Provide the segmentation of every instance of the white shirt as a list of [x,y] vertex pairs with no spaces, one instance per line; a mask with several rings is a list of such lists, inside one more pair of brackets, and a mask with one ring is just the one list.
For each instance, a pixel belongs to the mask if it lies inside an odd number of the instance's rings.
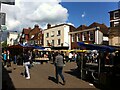
[[72,56],[72,53],[69,53],[69,58],[72,58],[73,54]]

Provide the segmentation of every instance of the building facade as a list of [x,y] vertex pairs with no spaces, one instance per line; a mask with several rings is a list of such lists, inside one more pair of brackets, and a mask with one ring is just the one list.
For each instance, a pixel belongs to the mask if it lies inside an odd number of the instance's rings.
[[18,33],[17,31],[10,31],[9,33],[8,31],[7,44],[9,46],[14,45],[16,41],[16,39],[17,39],[19,34]]
[[108,34],[108,29],[106,25],[102,24],[100,24],[95,22],[93,23],[89,26],[81,25],[75,30],[71,32],[69,32],[71,45],[71,49],[76,49],[80,48],[77,44],[77,42],[83,42],[93,44],[108,44],[108,37],[107,32]]
[[20,39],[20,43],[24,44],[28,43],[26,44],[35,45],[43,46],[43,30],[41,28],[40,29],[38,25],[35,25],[33,29],[32,29],[29,27],[28,29],[24,28],[22,32],[21,38]]
[[119,46],[120,44],[120,9],[116,9],[118,10],[114,10],[109,12],[110,16],[110,22],[109,35],[109,45]]
[[47,29],[44,30],[44,47],[52,46],[57,47],[62,47],[60,46],[65,47],[69,47],[69,49],[71,49],[70,45],[71,47],[70,43],[71,45],[70,40],[70,35],[67,33],[75,29],[75,27],[71,25],[65,24],[63,24],[52,26],[49,24],[47,25]]

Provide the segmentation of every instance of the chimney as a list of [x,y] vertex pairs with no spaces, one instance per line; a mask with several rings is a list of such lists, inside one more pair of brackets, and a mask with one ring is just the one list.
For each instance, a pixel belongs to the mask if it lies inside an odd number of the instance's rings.
[[47,29],[51,28],[51,24],[47,24]]
[[37,24],[33,27],[38,28],[39,28],[39,26]]
[[28,29],[31,29],[31,27],[28,27]]

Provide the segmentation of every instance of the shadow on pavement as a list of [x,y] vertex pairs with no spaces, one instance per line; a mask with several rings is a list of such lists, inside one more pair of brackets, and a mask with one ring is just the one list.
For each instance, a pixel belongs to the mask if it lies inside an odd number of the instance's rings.
[[70,71],[65,71],[65,73],[69,74],[76,77],[80,79],[80,73],[78,69],[70,69]]
[[48,80],[50,80],[54,82],[55,84],[56,82],[56,81],[55,77],[49,76],[48,75]]
[[6,67],[5,69],[3,65],[2,70],[2,90],[15,90],[15,88],[11,79],[9,75],[9,73],[12,73],[12,70],[7,70]]

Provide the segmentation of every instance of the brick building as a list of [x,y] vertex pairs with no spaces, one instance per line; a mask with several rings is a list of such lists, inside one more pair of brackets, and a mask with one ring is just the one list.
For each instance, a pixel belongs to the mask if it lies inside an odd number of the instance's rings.
[[32,45],[36,45],[34,44],[38,45],[43,46],[43,30],[41,28],[40,29],[38,25],[35,25],[33,29],[30,28],[30,27],[26,29],[26,28],[23,29],[21,37],[20,42],[24,44],[25,43],[31,44]]
[[95,44],[93,43],[100,44],[108,44],[108,29],[106,25],[104,24],[100,24],[95,22],[90,25],[89,26],[81,25],[75,30],[71,32],[69,32],[71,45],[71,49],[78,49],[79,47],[77,44],[77,42],[81,42],[90,43]]

